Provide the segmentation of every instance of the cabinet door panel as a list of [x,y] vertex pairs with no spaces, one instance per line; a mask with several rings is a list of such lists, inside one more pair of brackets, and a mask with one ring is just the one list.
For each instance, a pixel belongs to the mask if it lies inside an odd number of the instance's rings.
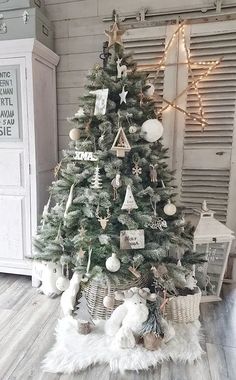
[[19,260],[23,259],[24,255],[24,248],[23,241],[25,240],[24,221],[24,215],[25,211],[24,202],[24,196],[14,196],[0,195],[0,220],[2,221],[1,225],[0,234],[0,255],[1,259],[12,259]]
[[15,188],[19,188],[24,186],[23,182],[24,180],[23,171],[22,169],[24,165],[23,158],[23,152],[19,151],[13,151],[5,149],[1,149],[3,150],[0,150],[0,185],[2,188],[6,188],[9,186]]

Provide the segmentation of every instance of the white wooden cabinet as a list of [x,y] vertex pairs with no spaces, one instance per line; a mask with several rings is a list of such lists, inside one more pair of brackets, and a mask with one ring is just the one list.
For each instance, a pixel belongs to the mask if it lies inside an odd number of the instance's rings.
[[31,262],[25,258],[32,255],[32,237],[36,231],[39,216],[48,197],[47,188],[53,179],[52,172],[57,160],[56,87],[56,80],[55,69],[60,57],[35,39],[24,39],[20,40],[0,41],[0,272],[31,275]]

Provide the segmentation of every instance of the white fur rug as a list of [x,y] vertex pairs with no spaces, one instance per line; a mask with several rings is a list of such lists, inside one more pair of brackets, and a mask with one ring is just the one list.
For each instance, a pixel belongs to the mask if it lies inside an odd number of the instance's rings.
[[87,335],[80,335],[77,331],[76,321],[69,317],[59,320],[56,329],[56,342],[52,349],[46,356],[43,362],[43,369],[47,372],[58,373],[56,372],[71,374],[87,368],[91,365],[104,363],[109,364],[111,371],[124,373],[127,369],[137,371],[154,367],[166,360],[172,359],[173,361],[192,362],[200,358],[203,352],[199,343],[200,322],[196,322],[187,324],[173,324],[176,334],[172,340],[165,344],[157,351],[149,351],[140,345],[132,349],[121,349],[116,347],[111,337],[105,336],[104,331],[104,321],[97,322],[93,332]]

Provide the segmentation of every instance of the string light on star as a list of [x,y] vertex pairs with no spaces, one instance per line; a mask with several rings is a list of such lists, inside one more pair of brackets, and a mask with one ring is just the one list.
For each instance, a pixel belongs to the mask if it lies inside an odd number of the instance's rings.
[[[220,62],[223,59],[221,58],[215,61],[202,61],[194,62],[191,60],[190,51],[187,46],[185,34],[185,26],[183,21],[178,27],[169,40],[166,46],[162,57],[157,64],[143,65],[139,65],[137,71],[155,71],[155,75],[153,81],[154,82],[157,78],[159,74],[160,70],[164,70],[166,66],[187,65],[192,80],[173,100],[169,100],[164,98],[160,96],[155,92],[153,98],[157,100],[161,100],[166,104],[160,108],[162,109],[156,111],[157,118],[165,111],[173,108],[183,113],[191,119],[200,123],[203,131],[208,124],[205,116],[202,97],[200,93],[198,85],[204,79],[211,73]],[[170,63],[166,63],[167,55],[177,36],[181,36],[182,45],[185,51],[186,55],[186,62]],[[192,113],[187,111],[181,107],[177,105],[177,100],[191,88],[193,88],[196,94],[198,103],[198,113]],[[201,68],[205,70],[196,80],[194,74],[193,68]],[[142,105],[142,95],[139,103]]]

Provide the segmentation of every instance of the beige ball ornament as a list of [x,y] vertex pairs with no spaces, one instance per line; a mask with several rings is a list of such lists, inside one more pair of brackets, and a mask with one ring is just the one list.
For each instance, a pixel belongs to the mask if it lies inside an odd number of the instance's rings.
[[120,265],[121,265],[120,261],[117,257],[115,253],[112,253],[112,256],[107,259],[106,262],[106,266],[107,270],[109,270],[111,272],[116,272],[120,269]]
[[115,304],[115,300],[113,296],[109,295],[105,296],[103,300],[103,304],[105,308],[109,308],[111,309],[113,308]]
[[147,141],[148,142],[154,142],[160,139],[163,134],[163,125],[156,119],[149,119],[143,123],[141,129],[141,137]]
[[132,134],[137,132],[137,127],[135,125],[131,125],[129,128],[129,133]]
[[80,130],[78,128],[74,128],[70,130],[69,135],[69,136],[71,140],[75,141],[79,140],[80,136]]
[[171,202],[169,199],[168,202],[164,207],[164,213],[169,216],[173,216],[176,212],[177,211],[176,206],[172,203]]
[[69,287],[70,281],[69,279],[64,276],[60,276],[57,280],[56,283],[56,287],[62,292],[63,292]]

